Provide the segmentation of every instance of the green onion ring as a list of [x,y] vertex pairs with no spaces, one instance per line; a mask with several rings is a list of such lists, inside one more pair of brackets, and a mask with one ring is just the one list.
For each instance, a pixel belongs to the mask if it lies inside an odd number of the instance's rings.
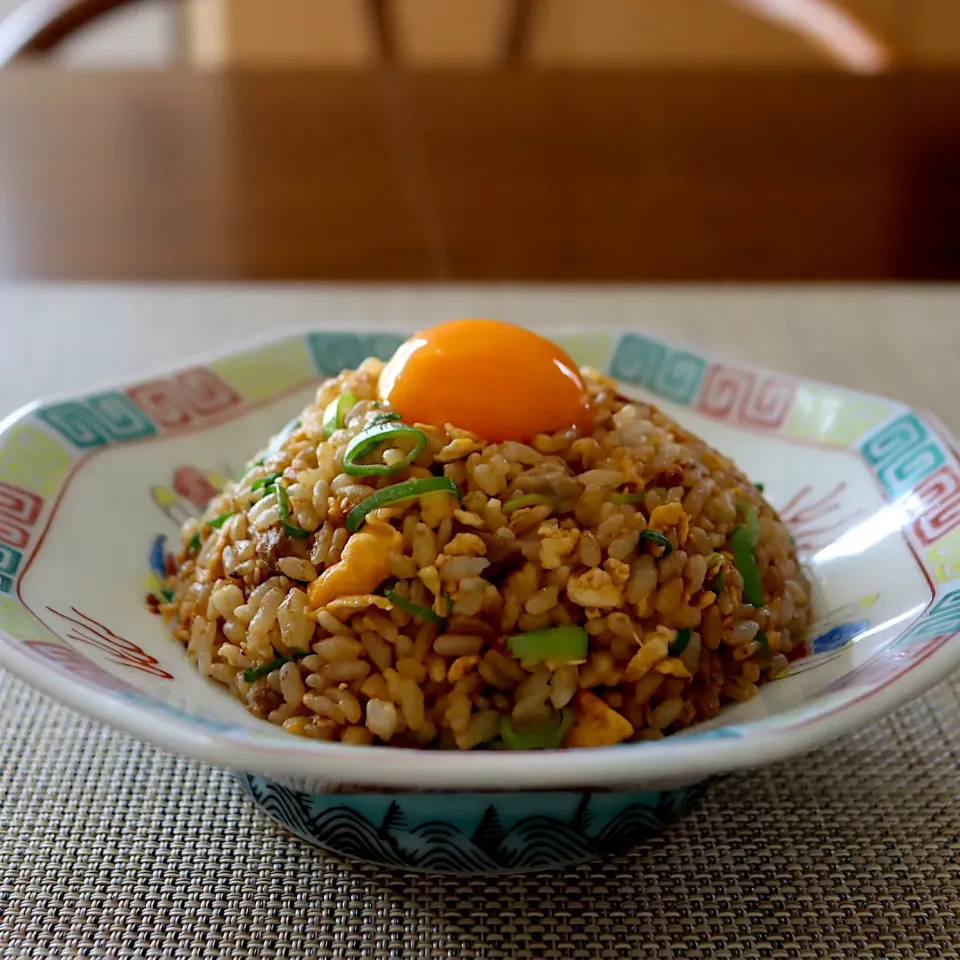
[[245,670],[243,674],[243,678],[247,683],[251,683],[270,673],[284,665],[285,663],[301,659],[309,655],[312,651],[308,650],[281,657],[262,666]]
[[[350,441],[344,454],[343,463],[344,473],[353,476],[365,476],[388,475],[399,471],[410,465],[426,447],[428,439],[424,432],[404,424],[393,422],[382,422],[368,426]],[[413,440],[413,446],[401,460],[393,464],[367,464],[358,462],[388,440],[404,437]]]
[[500,722],[500,737],[509,749],[519,750],[556,749],[562,745],[566,735],[574,720],[574,714],[568,709],[564,708],[556,722],[550,722],[527,729],[514,729],[508,717],[502,716]]
[[298,526],[288,522],[291,514],[291,506],[288,492],[284,486],[277,484],[275,488],[277,495],[281,522],[285,532],[291,537],[295,539],[305,539],[310,536],[310,532]]
[[752,546],[756,547],[759,541],[759,521],[757,508],[751,504],[747,503],[741,503],[737,505],[744,518],[744,523],[750,534],[751,538]]
[[356,532],[363,524],[367,514],[372,511],[388,505],[414,499],[429,493],[446,492],[453,494],[460,498],[461,492],[455,482],[446,477],[431,477],[405,481],[380,489],[353,508],[347,516],[346,525],[349,532]]
[[671,554],[673,550],[672,545],[667,537],[660,532],[647,529],[640,533],[638,544],[642,544],[646,541],[663,548],[663,552],[659,557],[665,557]]
[[439,624],[443,624],[446,620],[430,608],[419,605],[401,596],[394,589],[385,589],[384,596],[396,606],[415,617],[433,622]]
[[741,525],[736,528],[731,538],[731,549],[736,566],[744,582],[743,599],[754,607],[762,607],[764,599],[762,580],[754,552],[754,547],[751,531],[745,526]]
[[335,431],[343,428],[346,415],[358,403],[358,397],[346,391],[330,403],[325,409],[323,420],[323,424],[325,436],[329,438]]
[[617,505],[633,504],[641,502],[645,499],[646,494],[643,492],[634,492],[632,493],[622,493],[614,494],[611,498],[611,502]]
[[282,473],[273,473],[258,480],[251,486],[251,493],[261,489],[266,490],[274,484],[276,480],[280,479],[282,477]]
[[564,626],[528,632],[508,637],[507,644],[512,653],[521,660],[547,661],[545,660],[576,661],[585,660],[588,654],[589,638],[586,629],[578,626]]
[[679,657],[684,651],[688,645],[692,636],[692,631],[688,628],[684,628],[677,631],[677,635],[674,641],[669,647],[668,652],[671,657]]

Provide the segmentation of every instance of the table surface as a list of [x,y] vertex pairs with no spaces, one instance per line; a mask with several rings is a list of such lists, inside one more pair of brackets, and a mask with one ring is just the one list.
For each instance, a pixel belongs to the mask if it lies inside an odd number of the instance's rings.
[[[727,777],[715,783],[693,813],[643,848],[559,875],[457,882],[387,874],[363,865],[336,863],[262,819],[223,772],[167,755],[61,708],[0,671],[0,956],[22,958],[293,960],[312,958],[531,960],[565,957],[596,960],[960,960],[960,675],[857,735],[785,764]],[[590,322],[648,329],[790,371],[886,393],[934,409],[954,431],[960,428],[956,360],[960,347],[960,292],[944,289],[666,289],[376,288],[90,287],[0,288],[0,414],[38,395],[134,376],[220,345],[360,316],[385,325],[419,324],[454,315],[482,313],[525,322],[575,326]]]
[[223,76],[194,72],[93,74],[18,67],[0,75],[0,277],[63,280],[511,280],[584,281],[957,279],[960,268],[960,73],[905,74],[868,79],[839,74],[499,71],[436,73],[262,71]]

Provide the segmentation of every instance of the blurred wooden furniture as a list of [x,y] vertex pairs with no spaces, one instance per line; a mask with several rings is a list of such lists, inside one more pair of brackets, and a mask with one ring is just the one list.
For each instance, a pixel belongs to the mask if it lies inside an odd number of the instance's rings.
[[[391,25],[392,48],[401,62],[417,66],[490,67],[506,61],[534,66],[708,68],[844,69],[865,73],[880,72],[894,66],[909,67],[960,64],[960,2],[956,0],[380,0]],[[193,15],[189,39],[198,62],[210,65],[320,66],[369,63],[372,49],[362,2],[352,0],[186,0]]]
[[902,74],[867,79],[831,72],[447,71],[271,71],[93,74],[31,68],[0,71],[0,278],[70,280],[795,281],[959,280],[960,259],[960,74]]
[[391,0],[189,0],[185,8],[186,39],[193,61],[203,67],[322,64],[326,67],[364,68],[392,56],[394,39],[392,28]]
[[20,58],[48,54],[70,36],[120,8],[138,4],[142,0],[24,0],[0,21],[0,67]]

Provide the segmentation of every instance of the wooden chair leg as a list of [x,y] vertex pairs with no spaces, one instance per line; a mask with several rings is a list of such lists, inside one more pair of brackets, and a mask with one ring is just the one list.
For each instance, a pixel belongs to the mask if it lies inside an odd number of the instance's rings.
[[367,6],[368,16],[374,35],[376,49],[379,60],[386,63],[394,62],[397,58],[397,40],[392,6],[389,0],[367,0]]
[[537,0],[509,0],[505,20],[505,24],[501,43],[500,60],[505,66],[515,66],[521,63],[526,52],[536,13]]

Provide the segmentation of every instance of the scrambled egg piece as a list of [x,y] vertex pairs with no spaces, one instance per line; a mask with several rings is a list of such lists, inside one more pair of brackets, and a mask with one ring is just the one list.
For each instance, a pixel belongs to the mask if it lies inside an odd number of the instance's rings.
[[[640,650],[633,657],[628,664],[625,673],[625,680],[631,683],[640,680],[653,667],[665,659],[668,655],[670,641],[667,636],[658,631],[646,633]],[[676,631],[670,631],[675,638]]]
[[576,695],[573,702],[575,718],[574,724],[566,737],[565,747],[591,747],[618,744],[633,735],[633,728],[629,721],[594,694],[581,689]]
[[326,604],[326,610],[335,616],[342,612],[351,614],[361,610],[373,607],[389,611],[393,609],[393,604],[384,597],[372,594],[365,594],[361,595],[340,596]]
[[671,657],[657,663],[654,669],[661,674],[673,676],[682,679],[691,679],[692,675],[681,660],[677,658]]
[[614,558],[608,558],[603,564],[603,568],[609,575],[612,581],[616,587],[622,589],[630,578],[631,570],[628,564]]
[[541,538],[539,552],[541,567],[545,570],[551,570],[562,566],[575,550],[580,534],[578,530],[563,530],[553,524],[542,524],[538,530],[538,534]]
[[454,517],[463,525],[483,530],[485,526],[483,519],[474,512],[457,509],[454,512]]
[[422,521],[432,528],[437,528],[444,519],[452,519],[457,502],[456,498],[452,497],[445,490],[433,493],[426,494],[420,498],[420,508]]
[[677,527],[678,544],[682,546],[685,542],[689,533],[690,517],[684,512],[681,503],[675,502],[655,507],[651,514],[648,529],[662,532],[671,527]]
[[417,576],[426,587],[436,596],[440,594],[442,587],[438,570],[435,564],[419,569]]
[[609,573],[597,568],[593,568],[578,576],[573,576],[569,579],[567,587],[567,595],[572,602],[584,607],[609,608],[619,607],[623,599],[621,592],[614,583]]
[[629,456],[623,456],[617,465],[624,475],[625,481],[631,488],[630,492],[641,492],[646,488],[646,483],[637,468],[637,464],[633,458]]
[[372,594],[382,581],[389,576],[388,554],[402,551],[403,535],[388,524],[371,520],[360,530],[349,537],[343,549],[340,561],[325,569],[309,588],[310,606],[315,609],[325,606],[338,597]]
[[682,504],[675,502],[656,507],[652,510],[648,526],[652,530],[657,530],[662,531],[669,527],[677,525],[683,514]]
[[[486,544],[478,535],[469,533],[457,533],[442,551],[449,556],[465,556],[472,557],[486,555]],[[447,495],[448,500],[452,499]]]
[[451,683],[456,683],[474,668],[480,661],[480,657],[476,655],[458,657],[451,665],[447,674],[447,680]]
[[474,435],[467,432],[452,428],[448,425],[447,429],[451,432],[454,438],[436,454],[435,460],[440,463],[451,462],[465,457],[474,452],[478,452],[484,449],[485,443]]

